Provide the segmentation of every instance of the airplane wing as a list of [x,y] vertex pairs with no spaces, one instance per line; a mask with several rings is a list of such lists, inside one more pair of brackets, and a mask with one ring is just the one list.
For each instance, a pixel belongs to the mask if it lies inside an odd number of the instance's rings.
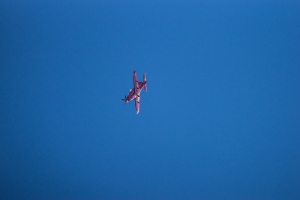
[[138,96],[140,95],[136,96],[135,101],[136,110],[136,114],[138,114],[140,109],[140,96]]
[[139,84],[136,72],[135,70],[133,73],[133,81],[135,93],[137,93],[137,91],[139,88]]
[[135,102],[136,110],[136,114],[138,114],[140,110],[140,84],[139,84],[136,72],[135,70],[133,73],[133,75],[134,91],[136,95]]

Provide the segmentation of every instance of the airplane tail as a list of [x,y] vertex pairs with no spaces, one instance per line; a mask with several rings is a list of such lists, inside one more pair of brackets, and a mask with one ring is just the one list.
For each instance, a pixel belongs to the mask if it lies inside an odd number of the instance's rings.
[[147,93],[147,86],[146,77],[146,73],[144,73],[144,82],[146,82],[146,84],[144,85],[144,89]]

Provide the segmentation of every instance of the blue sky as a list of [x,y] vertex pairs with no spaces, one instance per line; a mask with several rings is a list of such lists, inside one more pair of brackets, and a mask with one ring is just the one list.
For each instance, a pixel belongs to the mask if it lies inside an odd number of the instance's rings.
[[[300,91],[299,87],[300,73],[300,3],[296,1],[200,1],[154,1],[150,3],[134,1],[26,1],[0,1],[1,46],[0,101],[1,124],[0,129],[0,199],[300,199]],[[134,101],[124,106],[121,100],[132,87],[132,73],[135,69],[141,81],[143,72],[147,72],[148,92],[141,92],[141,109],[139,115],[135,114]]]

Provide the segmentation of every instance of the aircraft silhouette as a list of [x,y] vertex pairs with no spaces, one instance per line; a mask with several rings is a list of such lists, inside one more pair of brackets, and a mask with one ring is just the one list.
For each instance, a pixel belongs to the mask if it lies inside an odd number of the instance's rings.
[[140,110],[140,94],[142,89],[144,88],[144,89],[147,93],[147,88],[146,73],[144,73],[144,81],[142,82],[138,82],[138,80],[137,75],[135,69],[133,72],[133,85],[134,85],[133,89],[130,90],[127,96],[125,94],[125,98],[121,100],[123,100],[126,104],[127,103],[132,100],[135,99],[136,114],[138,114]]

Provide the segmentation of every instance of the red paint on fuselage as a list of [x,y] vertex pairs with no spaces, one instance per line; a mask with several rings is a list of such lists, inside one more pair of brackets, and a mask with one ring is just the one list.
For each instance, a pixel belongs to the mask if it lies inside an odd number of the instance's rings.
[[125,102],[128,102],[134,99],[136,96],[134,92],[134,89],[131,89],[126,99],[125,98]]

